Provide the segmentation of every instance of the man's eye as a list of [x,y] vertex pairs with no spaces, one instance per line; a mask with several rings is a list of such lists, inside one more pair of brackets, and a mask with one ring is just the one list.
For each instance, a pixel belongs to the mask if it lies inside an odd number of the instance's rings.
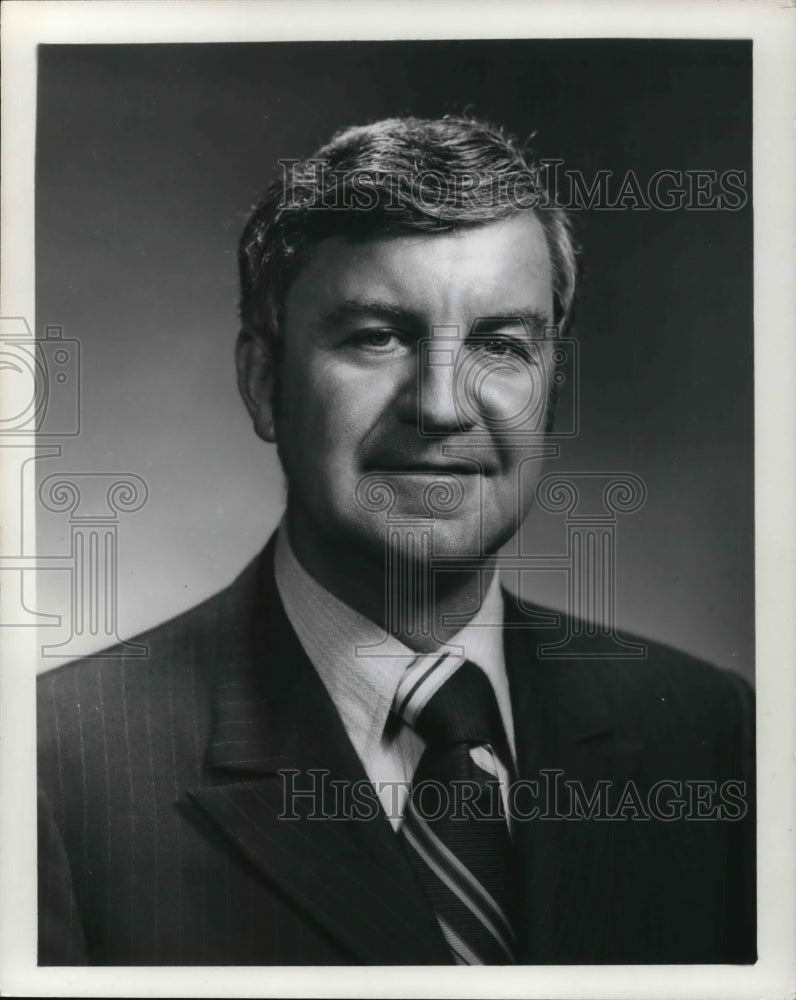
[[496,355],[502,355],[512,353],[515,349],[511,343],[504,340],[496,339],[484,341],[480,347],[488,353]]
[[472,352],[481,352],[485,355],[494,357],[509,356],[517,357],[532,364],[535,359],[530,347],[514,338],[504,337],[480,337],[471,339],[467,343],[468,349]]
[[353,339],[355,344],[363,348],[375,351],[387,351],[404,347],[405,342],[397,331],[387,328],[385,329],[371,329],[358,332]]

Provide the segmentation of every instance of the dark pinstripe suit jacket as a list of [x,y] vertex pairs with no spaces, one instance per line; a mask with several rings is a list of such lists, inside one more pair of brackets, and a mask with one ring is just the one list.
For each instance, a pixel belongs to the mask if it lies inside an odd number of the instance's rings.
[[[395,833],[383,815],[369,822],[311,818],[312,803],[299,802],[300,819],[283,819],[282,769],[326,769],[334,779],[362,780],[366,777],[333,705],[286,619],[273,579],[271,544],[223,593],[140,638],[150,646],[148,659],[101,656],[64,666],[40,677],[38,730],[40,779],[39,954],[40,964],[448,964],[449,952]],[[524,903],[517,931],[520,963],[742,962],[755,958],[753,890],[754,864],[751,810],[744,821],[549,819],[517,823]],[[751,781],[752,715],[750,689],[736,677],[652,643],[645,661],[538,660],[535,646],[551,632],[507,627],[506,646],[520,776],[539,780],[541,769],[559,769],[591,790],[599,779],[638,789],[642,797],[655,780]],[[521,624],[515,608],[507,624]]]

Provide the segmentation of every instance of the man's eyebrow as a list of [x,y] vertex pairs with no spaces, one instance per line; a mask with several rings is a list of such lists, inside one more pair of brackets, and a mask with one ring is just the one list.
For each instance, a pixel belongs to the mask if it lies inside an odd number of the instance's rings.
[[363,318],[367,316],[384,318],[404,324],[418,325],[423,322],[422,317],[413,311],[391,302],[373,299],[347,299],[333,307],[323,318],[323,324],[331,326],[336,323],[355,318]]
[[[424,326],[427,322],[423,316],[412,310],[388,301],[373,299],[347,299],[334,306],[323,318],[322,323],[329,326],[352,319],[370,317],[379,317],[408,326]],[[477,317],[471,324],[467,334],[488,334],[513,323],[523,324],[531,335],[542,335],[546,327],[550,326],[551,319],[547,311],[533,307],[521,307],[494,311],[482,317]]]
[[551,317],[546,311],[531,307],[526,308],[512,309],[490,313],[489,315],[477,318],[471,326],[470,333],[478,335],[492,333],[509,325],[518,323],[523,325],[531,335],[543,335],[546,328],[551,325]]

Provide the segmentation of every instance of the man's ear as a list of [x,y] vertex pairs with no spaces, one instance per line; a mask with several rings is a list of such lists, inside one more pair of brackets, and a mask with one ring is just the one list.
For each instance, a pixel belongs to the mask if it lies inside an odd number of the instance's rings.
[[239,333],[236,345],[236,358],[237,378],[239,390],[253,422],[255,431],[260,438],[268,442],[276,442],[275,415],[274,410],[276,386],[276,380],[273,360],[261,338],[244,328]]

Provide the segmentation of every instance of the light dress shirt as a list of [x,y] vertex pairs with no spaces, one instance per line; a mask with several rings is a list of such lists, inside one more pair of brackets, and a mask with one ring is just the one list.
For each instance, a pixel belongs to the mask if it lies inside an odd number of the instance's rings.
[[[283,519],[276,536],[275,573],[277,587],[291,625],[331,697],[356,752],[394,830],[400,827],[411,781],[426,744],[404,721],[387,727],[395,693],[403,672],[416,660],[419,654],[328,592],[300,564],[291,547]],[[447,642],[448,647],[461,646],[463,655],[485,672],[493,687],[514,765],[515,741],[503,645],[503,602],[498,572],[494,573],[481,606],[469,623]],[[470,750],[475,762],[498,777],[505,801],[510,775],[505,763],[481,746]]]

